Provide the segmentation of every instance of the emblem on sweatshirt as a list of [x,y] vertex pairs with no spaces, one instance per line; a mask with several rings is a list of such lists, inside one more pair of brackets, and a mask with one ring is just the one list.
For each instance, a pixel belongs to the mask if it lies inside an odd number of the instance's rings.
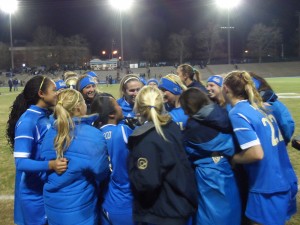
[[137,162],[137,165],[138,169],[143,170],[147,168],[148,164],[148,160],[145,158],[139,158]]

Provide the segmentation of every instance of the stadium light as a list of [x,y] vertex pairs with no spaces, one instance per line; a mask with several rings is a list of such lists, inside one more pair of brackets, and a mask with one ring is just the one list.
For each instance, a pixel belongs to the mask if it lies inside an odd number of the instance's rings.
[[14,0],[0,0],[0,9],[6,13],[10,14],[9,15],[10,33],[10,42],[11,60],[11,68],[13,73],[14,67],[14,58],[13,45],[12,28],[12,21],[11,17],[13,13],[17,10],[18,6],[18,1]]
[[132,6],[134,1],[132,0],[110,0],[110,5],[111,3],[112,7],[119,11],[120,19],[120,33],[121,51],[121,63],[123,64],[124,59],[123,44],[123,27],[122,12],[127,10]]
[[231,9],[236,7],[240,4],[241,0],[216,0],[216,5],[219,7],[227,10],[227,38],[228,44],[227,42],[228,52],[228,64],[231,64],[231,51],[230,28],[231,30],[230,21],[230,15]]

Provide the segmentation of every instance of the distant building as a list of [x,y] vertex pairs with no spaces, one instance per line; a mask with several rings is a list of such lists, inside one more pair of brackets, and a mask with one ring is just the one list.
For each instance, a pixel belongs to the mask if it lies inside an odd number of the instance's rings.
[[112,58],[114,59],[106,60],[94,59],[89,62],[91,70],[106,70],[104,71],[111,70],[116,70],[118,66],[119,60],[116,58]]

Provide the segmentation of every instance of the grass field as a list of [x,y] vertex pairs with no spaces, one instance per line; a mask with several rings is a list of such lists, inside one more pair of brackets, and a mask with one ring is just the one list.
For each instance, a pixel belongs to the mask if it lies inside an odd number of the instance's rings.
[[[14,176],[15,170],[13,157],[6,141],[5,134],[6,123],[8,118],[9,108],[19,92],[8,92],[8,88],[0,88],[0,164],[0,225],[13,225],[13,200],[9,199],[14,193]],[[273,78],[267,80],[280,97],[280,99],[290,110],[296,123],[296,127],[295,134],[300,134],[300,114],[299,110],[300,102],[300,78]],[[298,177],[300,177],[300,152],[294,149],[289,146],[289,154],[293,165]],[[98,87],[100,91],[108,92],[112,94],[116,97],[118,97],[118,85],[114,85],[107,87],[104,84]],[[291,225],[300,225],[300,214],[299,212],[286,224]],[[300,193],[298,196],[298,208],[300,208]]]

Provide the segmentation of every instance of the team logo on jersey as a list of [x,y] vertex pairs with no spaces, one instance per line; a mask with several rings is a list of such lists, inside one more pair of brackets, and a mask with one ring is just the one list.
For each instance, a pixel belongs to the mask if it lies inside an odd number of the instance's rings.
[[139,158],[137,162],[137,165],[138,169],[143,170],[147,168],[148,164],[148,160],[145,158]]
[[223,156],[216,152],[213,152],[212,155],[212,159],[216,165],[221,159],[222,157],[223,159]]

